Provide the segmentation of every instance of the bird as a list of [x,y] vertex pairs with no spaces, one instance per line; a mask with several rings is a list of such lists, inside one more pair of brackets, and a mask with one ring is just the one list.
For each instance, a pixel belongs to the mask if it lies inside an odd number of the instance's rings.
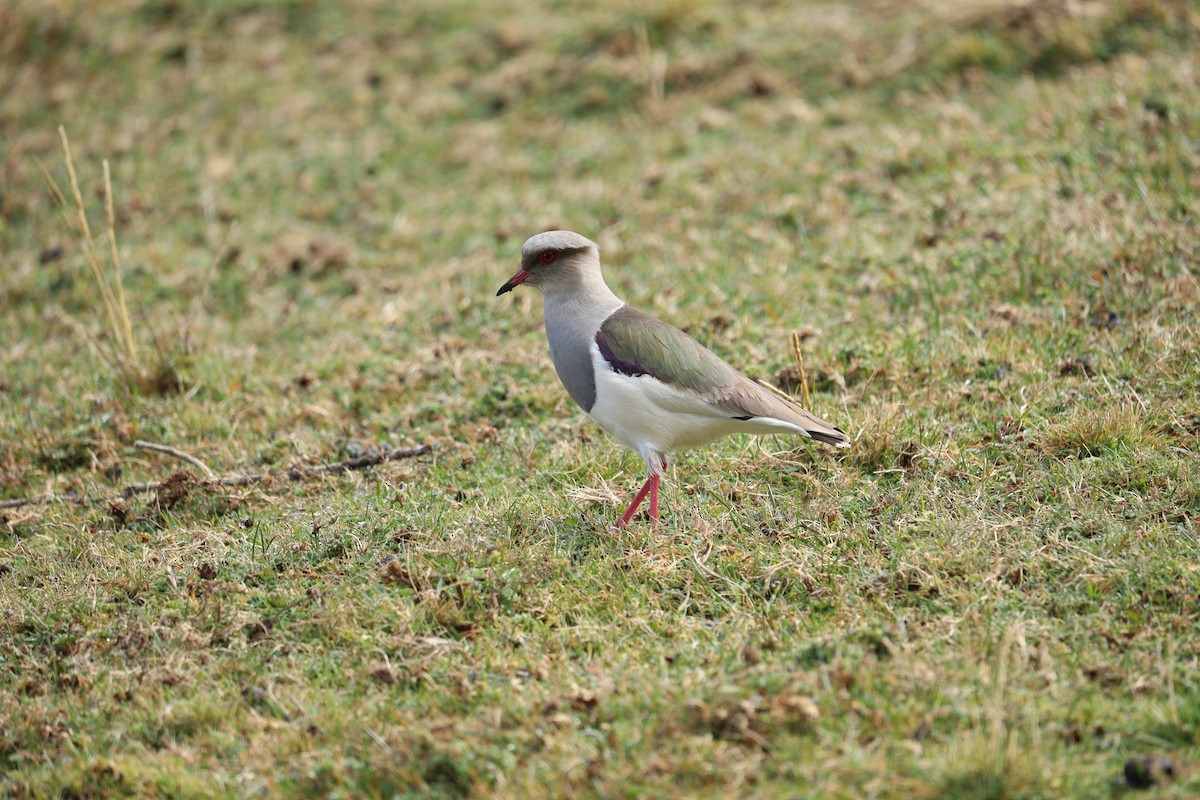
[[569,395],[603,430],[640,455],[646,465],[647,478],[616,526],[626,526],[648,494],[650,517],[657,526],[659,486],[673,452],[698,447],[730,434],[794,434],[839,447],[850,446],[850,438],[840,429],[747,377],[681,330],[625,303],[610,290],[603,278],[598,244],[580,234],[563,229],[534,234],[522,247],[520,268],[496,291],[497,298],[525,284],[542,292],[544,323],[552,364]]

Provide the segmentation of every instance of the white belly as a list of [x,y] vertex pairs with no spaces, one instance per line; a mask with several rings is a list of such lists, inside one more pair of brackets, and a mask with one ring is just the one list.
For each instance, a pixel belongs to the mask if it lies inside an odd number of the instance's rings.
[[664,457],[676,450],[700,446],[732,433],[796,433],[791,429],[781,429],[774,420],[738,420],[709,406],[697,393],[677,390],[650,376],[633,377],[613,371],[593,343],[592,356],[596,379],[596,400],[589,414],[597,424],[624,444],[640,454],[654,472]]

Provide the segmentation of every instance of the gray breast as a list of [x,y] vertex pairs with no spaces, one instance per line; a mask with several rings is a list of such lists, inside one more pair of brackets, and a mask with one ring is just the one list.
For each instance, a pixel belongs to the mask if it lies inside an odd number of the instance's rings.
[[576,303],[554,303],[548,300],[544,306],[546,331],[552,360],[560,380],[571,396],[589,414],[596,398],[595,376],[591,353],[592,340],[600,324],[589,318],[594,315],[587,313]]

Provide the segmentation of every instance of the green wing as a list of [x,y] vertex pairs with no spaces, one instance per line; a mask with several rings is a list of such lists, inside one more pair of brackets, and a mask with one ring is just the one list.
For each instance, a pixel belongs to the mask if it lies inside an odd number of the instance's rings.
[[[850,443],[843,431],[792,402],[758,385],[681,331],[626,305],[605,320],[595,338],[601,354],[613,371],[632,376],[649,375],[685,391],[682,395],[696,394],[698,403],[681,399],[684,408],[691,413],[702,407],[713,413],[744,421],[764,419],[781,421],[803,429],[811,438],[844,447]],[[747,432],[764,432],[761,427]]]
[[601,353],[614,370],[630,376],[650,375],[664,382],[706,394],[734,383],[740,375],[718,357],[678,329],[625,305],[609,317],[601,326],[596,338]]

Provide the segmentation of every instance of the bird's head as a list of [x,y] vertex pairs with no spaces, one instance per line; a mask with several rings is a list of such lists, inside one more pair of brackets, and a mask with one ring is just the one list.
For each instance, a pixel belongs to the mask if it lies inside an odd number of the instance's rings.
[[522,249],[521,268],[497,291],[497,296],[507,293],[519,285],[526,283],[545,291],[561,288],[570,291],[601,277],[598,248],[594,242],[574,232],[561,230],[537,234],[526,241]]

